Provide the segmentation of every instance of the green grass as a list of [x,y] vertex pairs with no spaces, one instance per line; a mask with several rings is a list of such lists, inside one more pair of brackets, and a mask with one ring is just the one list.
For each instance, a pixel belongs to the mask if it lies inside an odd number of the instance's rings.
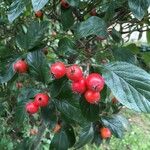
[[125,110],[123,113],[129,120],[131,124],[131,131],[125,134],[124,138],[122,139],[118,139],[114,137],[113,136],[109,145],[106,145],[104,142],[100,147],[92,146],[91,148],[91,145],[85,147],[85,150],[150,150],[150,114],[141,114],[134,112],[130,110]]

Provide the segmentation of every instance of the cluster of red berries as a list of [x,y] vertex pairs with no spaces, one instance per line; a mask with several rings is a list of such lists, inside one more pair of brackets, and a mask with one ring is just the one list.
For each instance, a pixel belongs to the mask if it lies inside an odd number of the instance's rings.
[[77,65],[75,64],[71,66],[67,67],[61,62],[57,62],[53,64],[52,63],[50,70],[52,74],[53,74],[56,79],[59,79],[66,75],[68,79],[70,79],[72,81],[71,86],[72,91],[76,93],[83,94],[84,94],[85,100],[90,103],[92,104],[97,103],[100,99],[100,92],[104,87],[104,80],[102,76],[100,74],[96,73],[92,73],[90,74],[86,77],[84,77],[82,69]]
[[26,104],[26,111],[30,114],[32,114],[37,113],[40,107],[46,107],[48,105],[50,97],[45,93],[39,93],[35,95],[34,100],[35,101],[31,101]]

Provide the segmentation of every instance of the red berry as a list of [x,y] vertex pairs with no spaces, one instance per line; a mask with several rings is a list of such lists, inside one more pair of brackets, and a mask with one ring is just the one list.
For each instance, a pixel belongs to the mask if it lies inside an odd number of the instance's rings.
[[73,66],[68,67],[66,71],[66,74],[68,78],[69,79],[73,81],[77,81],[81,80],[82,76],[83,78],[83,73],[81,68],[77,65],[73,65]]
[[76,82],[73,82],[71,86],[73,92],[83,94],[85,92],[86,88],[85,80],[83,77],[82,79]]
[[65,1],[67,0],[61,0],[61,7],[65,9],[69,8],[70,6],[68,2]]
[[98,103],[100,99],[100,94],[101,93],[90,90],[87,90],[84,95],[85,98],[87,102],[88,102],[92,104]]
[[30,114],[33,114],[38,112],[39,107],[38,106],[33,103],[35,102],[29,102],[25,105],[27,106],[25,107],[27,112]]
[[63,77],[66,73],[66,68],[64,64],[65,63],[59,62],[55,62],[57,63],[52,64],[50,70],[52,74],[53,74],[56,79],[59,79]]
[[34,100],[34,104],[40,107],[44,107],[48,105],[49,100],[49,96],[47,94],[43,93],[38,93],[37,95],[36,93]]
[[25,60],[18,60],[14,65],[13,67],[16,72],[21,73],[26,73],[28,69],[28,65]]
[[43,12],[39,10],[40,11],[36,11],[35,14],[35,16],[38,18],[42,18],[43,16]]
[[106,128],[104,127],[100,129],[100,134],[103,139],[106,139],[111,137],[111,132],[109,128]]
[[100,92],[104,87],[104,79],[100,74],[96,73],[93,73],[89,75],[86,79],[86,84],[88,89],[94,91]]

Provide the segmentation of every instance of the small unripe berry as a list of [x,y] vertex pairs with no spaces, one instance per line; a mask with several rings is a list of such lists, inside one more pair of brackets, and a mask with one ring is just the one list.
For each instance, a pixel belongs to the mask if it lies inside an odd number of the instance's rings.
[[42,51],[46,56],[48,53],[48,47],[47,49],[46,47],[42,49]]
[[100,100],[100,94],[101,93],[97,92],[91,90],[87,90],[84,95],[86,101],[92,104],[95,104],[99,102]]
[[38,130],[36,129],[31,129],[30,131],[30,135],[37,135],[38,134]]
[[40,10],[35,12],[35,16],[38,18],[42,18],[43,16],[43,12]]
[[55,62],[57,63],[52,64],[50,68],[51,73],[53,74],[56,79],[59,79],[63,77],[66,73],[66,68],[64,64],[65,63],[59,62]]
[[38,106],[33,103],[35,102],[28,102],[26,105],[25,110],[26,108],[26,112],[30,113],[28,114],[33,114],[38,112],[39,107]]
[[77,81],[81,80],[82,76],[83,78],[83,73],[81,68],[77,65],[73,65],[69,67],[68,67],[66,71],[66,74],[68,78],[69,79],[73,81]]
[[19,89],[23,87],[23,84],[21,82],[17,82],[16,84],[16,88]]
[[49,96],[47,94],[43,93],[38,93],[37,95],[36,93],[34,100],[34,104],[40,107],[44,107],[48,105],[49,100]]
[[90,15],[93,16],[97,16],[97,13],[95,8],[91,10]]
[[90,74],[88,77],[87,75],[86,82],[87,88],[90,90],[100,92],[104,87],[104,79],[100,74],[96,73],[94,73]]
[[69,3],[65,0],[61,0],[61,7],[64,9],[68,9],[70,7]]
[[16,72],[19,73],[26,73],[28,69],[28,65],[25,60],[18,60],[14,65],[13,67]]
[[84,78],[80,78],[82,79],[78,81],[72,83],[71,86],[72,91],[76,93],[83,94],[85,92],[86,88],[85,79]]
[[118,101],[115,97],[112,99],[112,103],[114,103],[114,104],[118,102]]
[[58,133],[61,129],[61,125],[57,123],[54,128],[53,131],[54,133]]
[[102,138],[102,139],[106,139],[111,137],[111,132],[109,128],[106,128],[104,127],[100,129],[100,134]]

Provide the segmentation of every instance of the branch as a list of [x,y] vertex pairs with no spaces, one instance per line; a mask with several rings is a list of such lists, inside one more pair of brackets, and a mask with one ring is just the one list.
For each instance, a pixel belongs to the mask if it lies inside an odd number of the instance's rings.
[[32,149],[34,150],[38,150],[41,143],[41,140],[43,136],[46,129],[46,126],[43,120],[41,126],[39,129],[39,131],[35,140],[32,146]]

